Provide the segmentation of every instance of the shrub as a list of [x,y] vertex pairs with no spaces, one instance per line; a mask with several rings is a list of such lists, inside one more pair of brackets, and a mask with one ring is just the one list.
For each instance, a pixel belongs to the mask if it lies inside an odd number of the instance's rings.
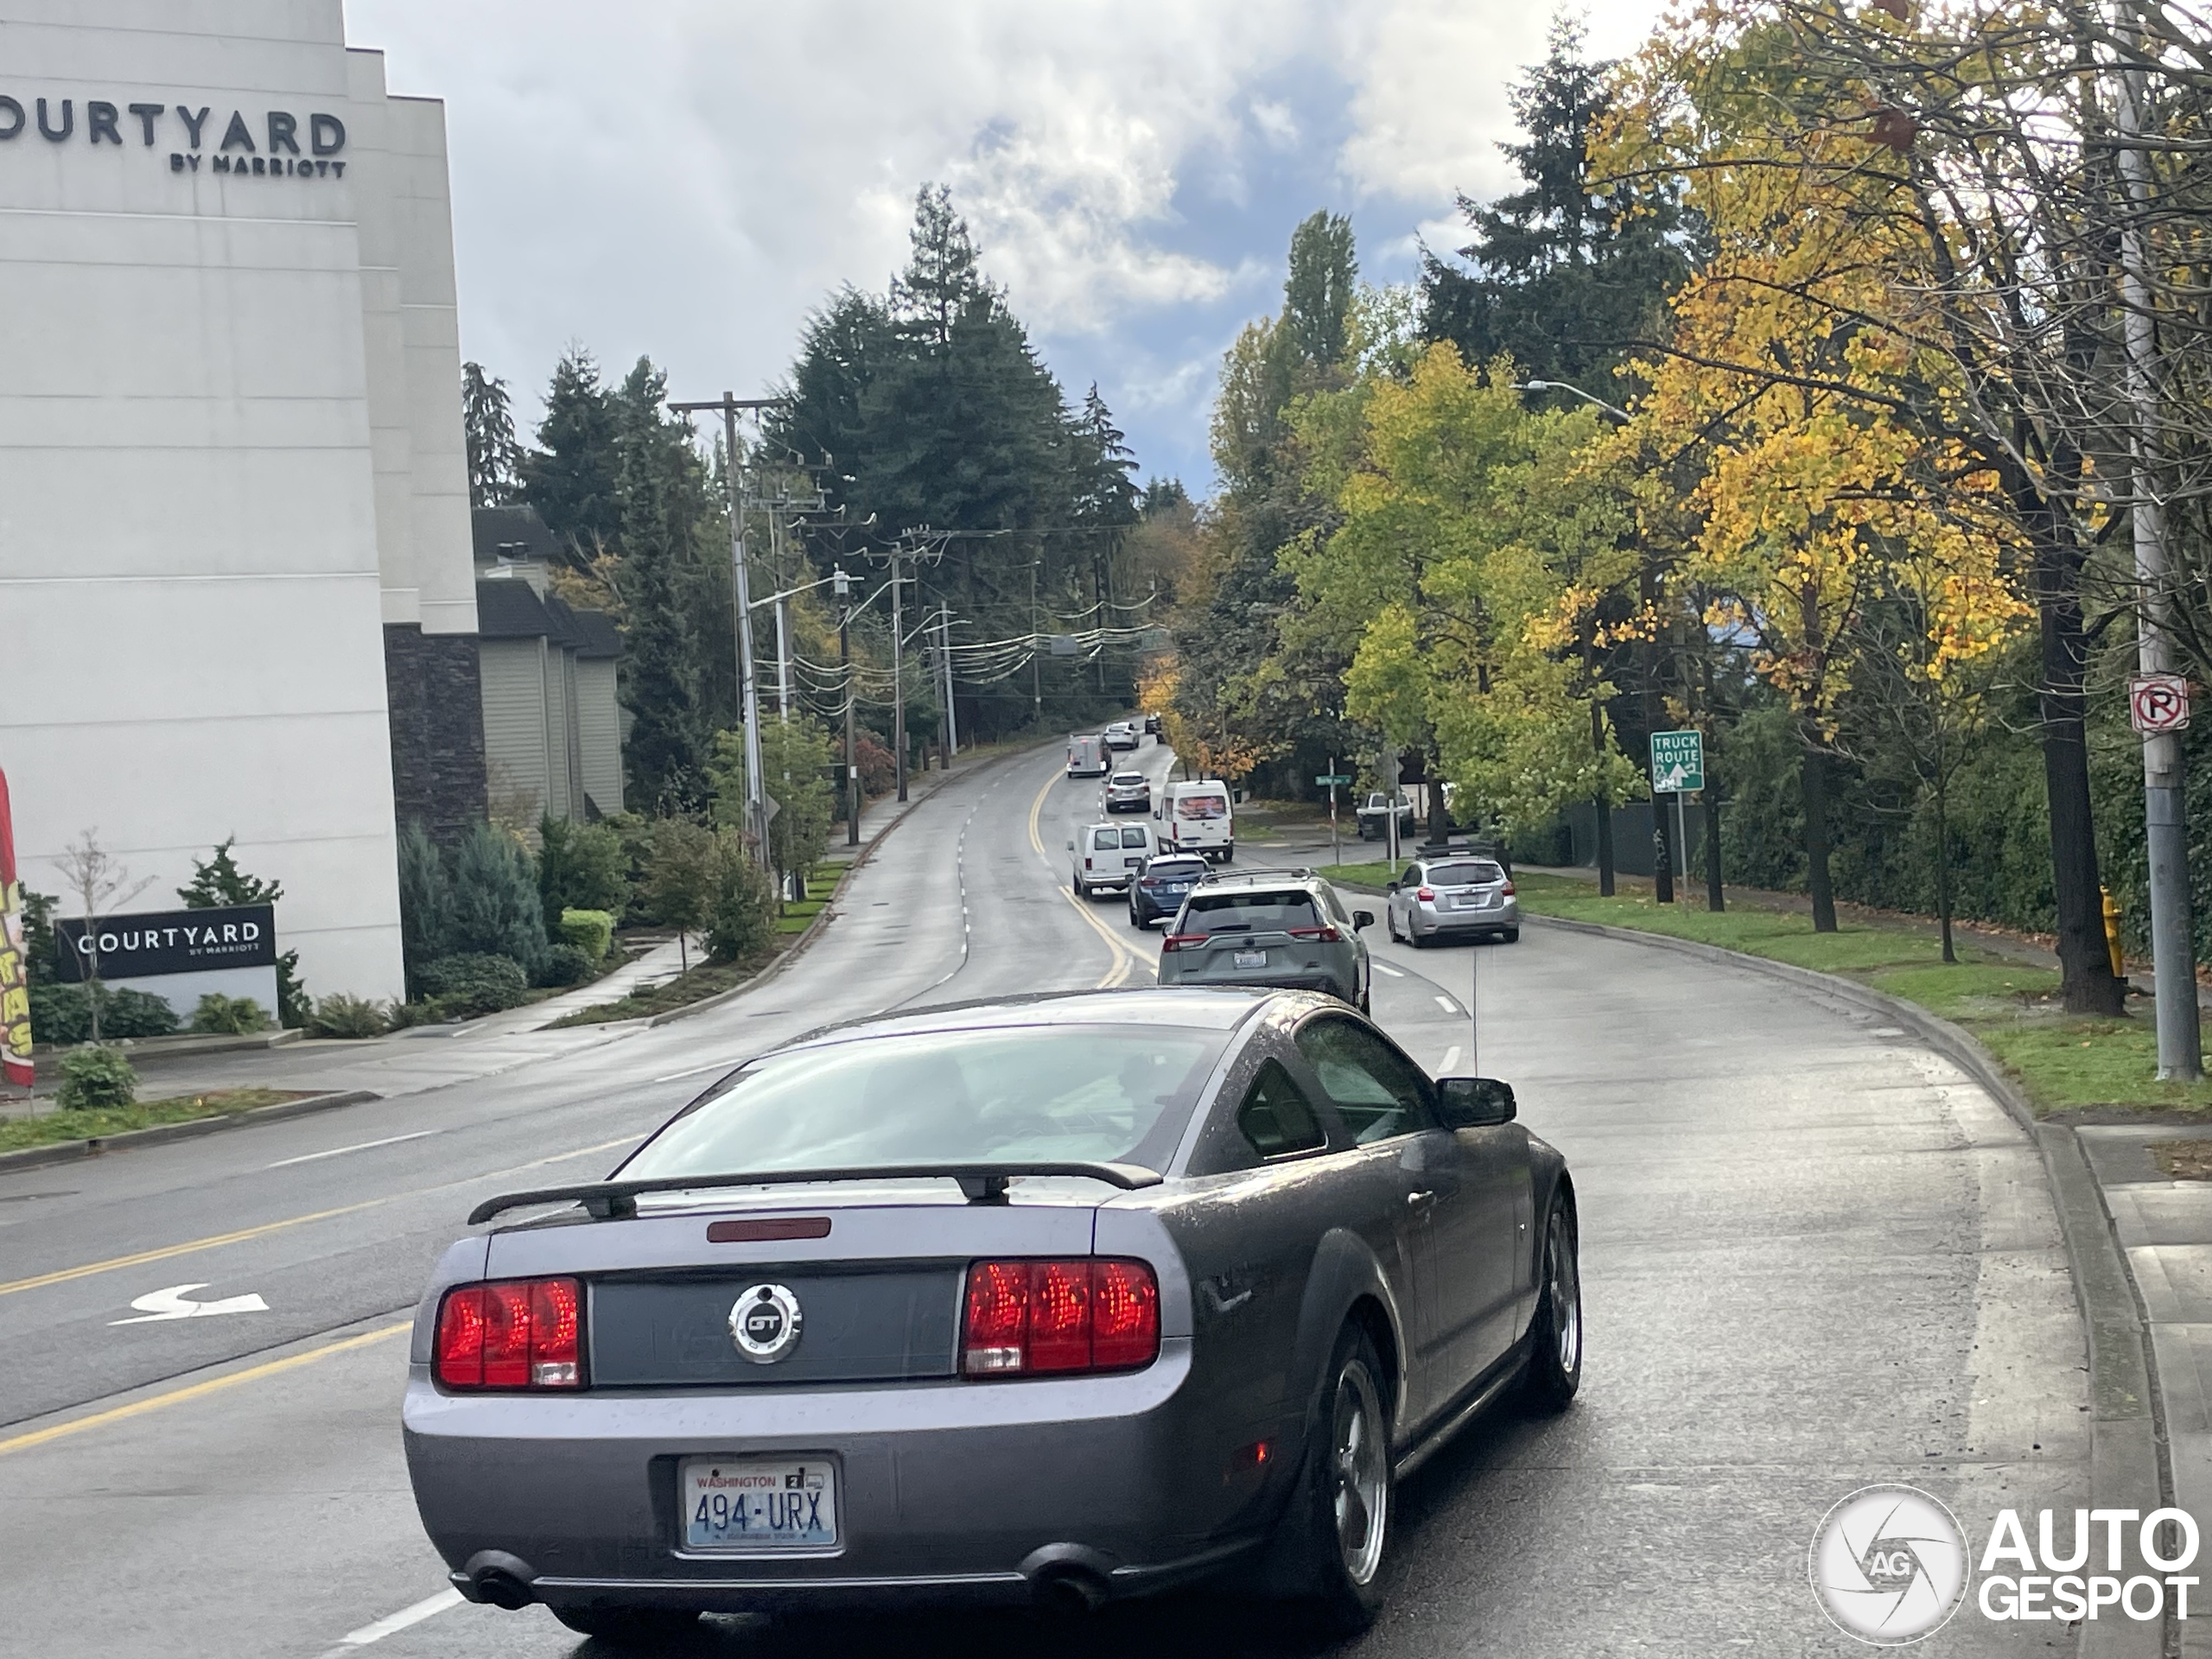
[[715,882],[713,903],[706,921],[709,957],[716,962],[739,961],[765,949],[773,938],[778,905],[772,878],[746,856],[736,833],[726,832],[716,840]]
[[135,1102],[138,1078],[134,1069],[121,1051],[104,1045],[79,1048],[63,1057],[60,1063],[62,1083],[55,1096],[58,1107],[71,1110],[128,1107]]
[[629,860],[620,834],[604,823],[581,823],[547,817],[541,823],[537,880],[548,932],[558,936],[563,916],[570,910],[618,912],[626,902],[629,887]]
[[452,950],[454,954],[502,956],[520,965],[526,976],[542,972],[550,950],[542,903],[530,858],[514,840],[486,823],[479,823],[462,842],[454,861]]
[[573,986],[591,978],[601,959],[576,945],[563,942],[552,945],[549,951],[548,966],[541,976],[541,982],[549,986]]
[[529,978],[523,968],[513,959],[501,955],[479,952],[452,955],[427,964],[422,977],[435,1018],[469,1018],[515,1007],[528,1000]]
[[200,997],[191,1020],[192,1032],[211,1034],[242,1034],[264,1031],[271,1024],[268,1015],[253,998],[232,998],[220,994],[210,993]]
[[[84,983],[35,983],[29,987],[30,1012],[34,1040],[64,1045],[85,1042],[91,1038],[91,995]],[[102,1038],[139,1038],[170,1034],[177,1030],[180,1021],[172,1007],[163,999],[141,990],[99,987]]]
[[889,792],[896,786],[896,760],[892,750],[867,733],[857,734],[855,747],[855,763],[859,771],[864,796],[873,798]]
[[417,821],[408,823],[398,842],[398,876],[404,961],[410,991],[420,991],[420,974],[429,963],[452,951],[453,903],[450,882],[442,855]]
[[[258,878],[238,868],[232,850],[237,839],[234,835],[216,846],[208,860],[195,860],[193,882],[177,890],[180,900],[189,908],[208,908],[267,903],[274,906],[283,899],[281,883]],[[281,952],[276,962],[277,1016],[285,1027],[300,1027],[308,1024],[313,1005],[299,980],[297,950]]]
[[316,1003],[308,1027],[315,1036],[346,1039],[367,1039],[383,1034],[391,1022],[384,1006],[374,1001],[337,992],[323,997]]
[[607,957],[612,949],[615,917],[611,911],[571,908],[562,911],[557,932],[558,942],[582,950],[594,964]]
[[686,819],[677,818],[660,821],[654,828],[651,861],[646,872],[645,893],[654,921],[684,932],[705,927],[716,901],[720,855],[716,836],[703,826]]

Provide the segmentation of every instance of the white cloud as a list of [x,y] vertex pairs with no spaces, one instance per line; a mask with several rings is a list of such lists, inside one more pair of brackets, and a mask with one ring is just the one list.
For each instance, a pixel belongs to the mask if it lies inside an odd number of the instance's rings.
[[[387,50],[391,87],[448,101],[466,351],[533,391],[564,343],[582,340],[614,371],[646,351],[668,367],[678,394],[761,387],[787,367],[804,315],[842,282],[879,289],[904,259],[914,188],[925,179],[948,181],[1018,311],[1047,341],[1067,383],[1097,378],[1135,410],[1181,408],[1171,444],[1184,442],[1218,358],[1192,359],[1195,341],[1234,331],[1230,316],[1271,308],[1282,251],[1276,198],[1356,207],[1379,255],[1412,216],[1446,213],[1455,187],[1486,192],[1503,180],[1492,142],[1508,132],[1503,81],[1541,50],[1545,15],[1508,0],[638,0],[621,7],[572,0],[347,0],[350,39]],[[1268,219],[1245,246],[1222,227]],[[1609,0],[1623,17],[1649,14],[1643,0]]]

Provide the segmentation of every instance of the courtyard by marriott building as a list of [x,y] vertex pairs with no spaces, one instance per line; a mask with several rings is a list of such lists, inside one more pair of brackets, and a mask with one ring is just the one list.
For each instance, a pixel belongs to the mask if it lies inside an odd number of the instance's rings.
[[395,825],[411,817],[448,828],[483,811],[485,781],[443,111],[439,102],[387,96],[381,54],[346,48],[340,0],[0,0],[0,760],[12,787],[19,868],[27,887],[57,893],[64,845],[90,829],[165,909],[199,855],[234,834],[240,866],[284,886],[277,925],[309,990],[394,997],[402,990]]

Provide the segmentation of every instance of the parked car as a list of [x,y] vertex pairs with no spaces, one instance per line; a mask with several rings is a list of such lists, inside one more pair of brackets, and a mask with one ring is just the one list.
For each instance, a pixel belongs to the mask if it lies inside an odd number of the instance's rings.
[[1169,853],[1154,858],[1143,867],[1129,888],[1129,912],[1132,926],[1147,930],[1156,921],[1173,918],[1191,890],[1211,872],[1211,866],[1202,858],[1193,855]]
[[1223,865],[1234,861],[1233,792],[1228,783],[1215,779],[1167,784],[1155,816],[1162,822],[1162,835],[1167,844],[1181,851],[1197,852]]
[[1111,771],[1111,765],[1105,740],[1100,734],[1078,734],[1071,736],[1068,746],[1066,772],[1068,777],[1104,776]]
[[1147,714],[1143,716],[1143,731],[1147,735],[1160,736],[1162,733],[1162,726],[1161,716],[1157,714]]
[[1130,721],[1118,721],[1109,725],[1104,731],[1105,742],[1110,750],[1133,750],[1140,747],[1141,740],[1137,728]]
[[1516,943],[1520,933],[1515,887],[1508,872],[1493,859],[1461,854],[1415,861],[1388,890],[1388,932],[1393,939],[1406,938],[1419,948],[1440,937],[1502,938],[1506,943]]
[[1313,995],[1143,989],[970,1005],[831,1029],[745,1063],[658,1129],[607,1179],[512,1192],[480,1203],[433,1274],[414,1322],[401,1427],[420,1518],[464,1598],[510,1609],[541,1603],[564,1625],[615,1644],[681,1643],[701,1614],[976,1600],[1084,1607],[1230,1574],[1308,1605],[1304,1622],[1332,1635],[1356,1633],[1379,1612],[1398,1527],[1393,1484],[1494,1403],[1556,1414],[1576,1395],[1583,1362],[1576,1192],[1562,1155],[1519,1122],[1513,1090],[1496,1079],[1428,1077],[1351,1009]]
[[1414,814],[1411,800],[1402,792],[1396,794],[1394,807],[1390,798],[1384,791],[1370,791],[1357,810],[1358,830],[1362,840],[1387,839],[1389,821],[1394,810],[1398,822],[1402,841],[1414,826]]
[[1370,1007],[1370,969],[1368,950],[1357,935],[1375,919],[1365,909],[1348,914],[1330,883],[1307,872],[1215,875],[1192,889],[1164,938],[1158,982],[1166,985],[1259,985],[1325,991],[1365,1011]]
[[1139,772],[1125,772],[1111,775],[1102,794],[1102,807],[1108,815],[1127,811],[1149,812],[1152,802],[1151,784],[1147,775]]
[[1148,825],[1101,823],[1084,827],[1068,844],[1071,862],[1071,887],[1077,895],[1087,899],[1101,889],[1123,890],[1134,880],[1135,873],[1158,849],[1156,840]]

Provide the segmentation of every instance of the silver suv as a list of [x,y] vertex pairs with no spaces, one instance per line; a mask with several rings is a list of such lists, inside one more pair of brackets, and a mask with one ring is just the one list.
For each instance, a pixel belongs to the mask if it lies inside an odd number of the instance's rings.
[[1515,886],[1499,862],[1477,854],[1431,856],[1414,862],[1388,889],[1388,931],[1392,939],[1405,938],[1420,947],[1440,937],[1502,938],[1507,943],[1518,942],[1519,923]]
[[1358,933],[1374,921],[1370,912],[1347,912],[1330,884],[1306,871],[1209,875],[1190,892],[1163,941],[1158,982],[1163,986],[1261,986],[1324,991],[1368,1012],[1371,983],[1369,953]]

